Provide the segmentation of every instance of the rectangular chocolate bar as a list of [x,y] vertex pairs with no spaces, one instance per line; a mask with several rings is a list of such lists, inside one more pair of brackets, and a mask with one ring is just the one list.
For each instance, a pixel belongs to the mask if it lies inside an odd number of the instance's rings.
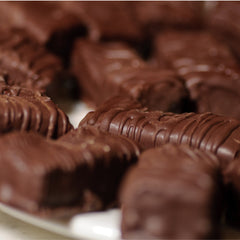
[[128,172],[127,176],[124,180],[120,195],[122,204],[122,237],[125,239],[217,239],[219,236],[219,227],[221,212],[221,201],[220,186],[218,177],[219,171],[219,166],[217,158],[213,155],[206,152],[202,152],[196,149],[192,150],[189,146],[181,145],[166,144],[160,148],[149,150],[140,155],[139,164]]
[[36,134],[30,133],[21,133],[17,132],[4,135],[0,139],[0,149],[1,153],[0,160],[1,164],[0,175],[0,201],[35,214],[46,215],[52,214],[57,215],[68,215],[73,211],[84,212],[96,210],[102,210],[115,203],[119,183],[127,168],[136,161],[139,151],[136,145],[127,138],[111,136],[107,134],[96,133],[89,133],[85,131],[81,136],[79,132],[70,132],[70,135],[66,136],[62,139],[57,141],[48,140]]
[[60,3],[56,2],[40,2],[42,1],[33,2],[29,1],[25,2],[11,2],[6,1],[0,3],[0,23],[5,26],[22,28],[26,30],[34,36],[40,43],[44,44],[51,50],[55,53],[61,56],[66,57],[68,56],[71,49],[72,43],[76,36],[81,36],[86,34],[86,30],[78,16],[71,13],[62,8]]
[[94,105],[98,105],[107,99],[115,95],[119,95],[128,96],[141,102],[151,109],[158,109],[165,111],[182,112],[183,105],[188,97],[188,93],[184,87],[182,82],[171,70],[162,70],[150,67],[137,55],[135,51],[124,44],[120,43],[93,43],[80,40],[76,42],[72,59],[72,70],[78,78],[82,90],[83,98]]
[[220,158],[222,167],[225,168],[232,160],[239,160],[240,143],[240,121],[233,118],[217,115],[208,112],[200,114],[194,113],[185,113],[181,114],[167,113],[160,111],[149,111],[146,107],[142,107],[131,99],[120,97],[115,97],[110,99],[95,111],[88,113],[84,119],[80,122],[79,127],[82,127],[91,125],[105,132],[109,132],[115,135],[123,135],[133,140],[144,150],[149,148],[158,147],[166,143],[186,144],[194,148],[211,151]]
[[45,91],[50,84],[56,80],[63,68],[61,60],[55,56],[51,54],[43,47],[29,34],[25,31],[20,29],[15,28],[7,29],[1,26],[0,31],[0,79],[9,85],[13,85]]
[[0,135],[12,131],[30,131],[37,132],[49,138],[56,138],[61,136],[69,131],[72,127],[65,113],[54,104],[49,97],[40,93],[40,92],[18,87],[11,87],[5,84],[0,82]]
[[240,74],[239,67],[229,48],[223,43],[219,41],[212,35],[206,32],[182,31],[171,31],[160,34],[156,39],[155,44],[157,57],[160,63],[165,62],[168,66],[173,68],[183,79],[190,94],[191,99],[196,103],[196,111],[200,113],[209,111],[218,114],[234,117],[240,119],[240,95],[238,90],[240,87]]

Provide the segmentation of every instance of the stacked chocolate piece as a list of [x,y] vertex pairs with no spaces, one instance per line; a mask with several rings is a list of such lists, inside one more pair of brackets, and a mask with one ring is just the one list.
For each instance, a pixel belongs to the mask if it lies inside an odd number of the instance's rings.
[[[217,3],[210,6],[202,2],[0,2],[0,145],[1,154],[0,185],[0,201],[35,214],[64,216],[75,213],[102,210],[115,206],[122,206],[122,234],[125,239],[188,238],[194,239],[219,238],[220,220],[226,207],[227,222],[237,226],[240,218],[240,187],[239,183],[240,153],[240,81],[238,35],[239,3]],[[50,98],[66,90],[71,99],[76,91],[80,98],[96,110],[87,114],[75,130],[67,116]]]

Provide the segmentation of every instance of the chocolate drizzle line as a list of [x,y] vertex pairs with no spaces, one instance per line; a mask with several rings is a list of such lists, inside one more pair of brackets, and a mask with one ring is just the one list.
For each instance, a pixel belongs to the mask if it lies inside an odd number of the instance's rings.
[[40,133],[47,136],[48,138],[57,137],[61,136],[71,129],[71,125],[68,120],[67,116],[46,96],[43,95],[39,92],[26,89],[18,87],[11,87],[1,83],[0,86],[0,90],[1,120],[1,128],[0,132],[2,133],[14,130],[28,131],[32,130]]
[[126,105],[126,108],[118,108],[115,102],[119,102],[123,101],[120,97],[111,99],[95,111],[87,115],[78,126],[83,127],[87,125],[93,125],[103,131],[106,131],[116,135],[124,135],[138,143],[142,149],[147,149],[153,147],[157,147],[168,142],[180,144],[187,144],[192,147],[210,151],[218,155],[224,163],[234,159],[236,153],[240,148],[240,144],[233,140],[233,135],[236,134],[240,137],[240,122],[233,118],[215,115],[211,113],[204,113],[200,114],[190,113],[178,114],[168,113],[164,113],[160,111],[149,111],[146,109],[139,107],[136,110],[136,104]]

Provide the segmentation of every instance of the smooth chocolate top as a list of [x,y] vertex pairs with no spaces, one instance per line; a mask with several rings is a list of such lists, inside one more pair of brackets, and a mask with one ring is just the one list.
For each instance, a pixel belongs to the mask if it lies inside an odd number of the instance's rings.
[[154,148],[144,151],[141,155],[138,162],[138,167],[145,168],[169,168],[169,163],[171,168],[176,168],[174,167],[185,169],[187,172],[189,168],[193,167],[202,168],[212,174],[211,171],[215,172],[220,169],[219,161],[215,155],[209,151],[202,151],[196,148],[192,148],[185,144],[180,145],[172,143],[167,143],[169,144],[165,144],[158,148]]
[[80,122],[79,126],[93,125],[103,131],[109,132],[115,135],[123,135],[128,137],[138,143],[142,149],[146,149],[160,146],[168,142],[180,144],[187,144],[192,147],[210,151],[216,154],[221,159],[223,167],[224,166],[231,161],[240,157],[238,153],[240,149],[239,139],[240,133],[240,123],[237,119],[216,115],[208,112],[200,114],[192,113],[176,114],[170,113],[166,113],[159,111],[150,111],[146,108],[142,108],[130,99],[124,99],[120,97],[116,97],[109,100],[104,104],[98,108],[95,112],[91,112]]
[[[0,148],[2,153],[0,157],[1,166],[0,183],[0,198],[2,202],[18,207],[31,212],[35,212],[39,210],[39,208],[49,205],[55,208],[56,204],[63,205],[73,200],[72,198],[77,196],[77,191],[74,194],[73,190],[77,190],[73,180],[74,176],[74,171],[77,162],[72,153],[62,146],[46,139],[37,134],[22,132],[13,132],[0,137]],[[54,204],[54,198],[58,198],[58,201]],[[61,194],[59,191],[59,185],[61,185]],[[68,176],[70,172],[73,176],[72,177]],[[51,173],[53,176],[51,179]]]
[[68,207],[79,207],[79,211],[101,210],[111,204],[115,201],[119,183],[127,168],[132,164],[136,162],[139,151],[138,147],[130,140],[126,138],[113,136],[95,131],[90,131],[84,130],[84,132],[72,131],[61,139],[56,141],[46,139],[37,134],[22,132],[15,132],[4,135],[0,139],[0,149],[2,153],[0,157],[1,166],[0,175],[0,197],[2,201],[35,213],[40,210],[44,211],[45,207],[54,209],[65,206]]
[[[151,109],[156,109],[166,111],[181,112],[184,99],[187,99],[188,94],[183,84],[182,80],[178,78],[174,72],[170,70],[162,70],[148,66],[137,54],[133,49],[122,43],[118,43],[114,42],[110,43],[94,43],[81,40],[76,43],[72,61],[72,68],[79,80],[83,90],[83,94],[88,100],[94,102],[96,106],[115,95],[123,95],[132,97]],[[95,93],[97,89],[98,94]]]
[[[84,209],[95,210],[99,210],[118,205],[118,195],[119,185],[121,182],[124,175],[129,167],[136,163],[137,160],[140,153],[138,146],[131,140],[123,136],[115,136],[108,133],[104,133],[92,127],[87,127],[85,128],[81,128],[71,131],[59,139],[58,142],[63,145],[76,155],[81,161],[85,162],[87,165],[79,177],[80,180],[78,184],[83,185],[84,189],[87,189],[87,194],[83,196],[83,202]],[[85,180],[82,178],[86,176]]]
[[190,31],[185,30],[179,31],[170,30],[162,33],[157,36],[155,40],[155,44],[158,56],[160,61],[165,61],[170,65],[174,67],[179,71],[178,69],[185,66],[192,66],[205,63],[205,64],[217,67],[218,65],[223,64],[231,65],[236,65],[236,62],[231,52],[225,43],[220,41],[212,34],[206,31]]
[[102,132],[95,128],[90,126],[86,126],[88,127],[72,130],[57,140],[58,143],[65,144],[66,147],[70,147],[71,144],[73,148],[82,149],[85,151],[93,152],[91,154],[96,157],[102,155],[102,154],[107,156],[103,157],[102,157],[104,161],[111,161],[106,158],[110,154],[124,153],[124,160],[131,161],[133,155],[138,156],[140,154],[139,149],[135,143],[127,137],[121,136],[117,136],[104,132]]
[[17,85],[23,87],[36,89],[41,90],[45,90],[48,85],[54,80],[62,69],[62,65],[60,60],[52,54],[48,53],[44,47],[40,46],[33,37],[25,31],[20,29],[15,28],[7,29],[1,26],[0,31],[0,80],[5,82],[9,85]]
[[72,127],[65,113],[61,110],[52,102],[50,98],[44,95],[37,91],[31,91],[33,90],[17,87],[12,87],[8,86],[3,83],[0,83],[0,106],[1,104],[0,113],[0,133],[4,133],[15,130],[26,131],[34,131],[46,136],[49,138],[56,138],[64,134],[69,131]]
[[166,65],[173,68],[185,81],[186,87],[189,91],[191,99],[196,102],[196,111],[201,113],[209,111],[218,114],[234,117],[240,119],[240,95],[238,91],[240,84],[240,73],[238,65],[228,46],[209,33],[196,31],[170,31],[158,35],[155,42],[158,59],[161,65],[165,64]]
[[[156,149],[150,149],[141,154],[138,165],[128,172],[123,184],[120,195],[123,207],[122,226],[123,239],[177,239],[181,238],[194,239],[208,239],[213,237],[217,237],[217,230],[219,223],[219,218],[221,211],[219,193],[218,178],[219,162],[213,154],[201,151],[197,149],[193,150],[189,146],[185,145],[166,144]],[[184,214],[184,222],[182,219],[182,214]],[[217,198],[218,203],[214,202]]]
[[[134,51],[129,48],[126,44],[122,43],[108,43],[102,44],[79,40],[75,44],[72,60],[72,69],[75,74],[80,82],[80,85],[83,90],[82,94],[84,98],[87,98],[87,100],[93,102],[94,105],[98,105],[105,101],[107,98],[116,94],[120,91],[121,86],[126,78],[126,75],[133,75],[144,66],[144,62],[138,57]],[[98,94],[95,92],[98,91]]]

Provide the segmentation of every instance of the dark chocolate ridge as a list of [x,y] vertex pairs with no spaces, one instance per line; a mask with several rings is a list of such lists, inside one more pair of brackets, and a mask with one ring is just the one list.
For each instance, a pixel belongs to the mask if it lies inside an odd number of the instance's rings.
[[234,159],[236,154],[239,150],[239,146],[235,139],[239,138],[238,134],[240,133],[240,122],[233,118],[215,115],[211,113],[204,113],[200,114],[192,113],[177,114],[169,113],[164,113],[160,111],[149,111],[145,108],[137,107],[132,102],[132,109],[130,104],[125,108],[118,108],[116,103],[120,103],[122,99],[121,97],[116,97],[108,101],[95,111],[87,115],[79,124],[80,127],[91,125],[103,131],[107,131],[115,135],[123,135],[128,137],[138,143],[142,149],[147,149],[153,147],[157,147],[169,142],[174,143],[181,144],[185,143],[192,147],[210,151],[216,154],[221,159],[223,166]]
[[0,133],[5,133],[13,130],[30,131],[35,131],[40,133],[44,135],[49,138],[55,138],[60,136],[64,134],[69,131],[72,127],[65,113],[61,110],[52,102],[50,98],[44,95],[37,91],[33,91],[29,89],[26,89],[18,87],[11,87],[1,83],[0,86],[0,102],[2,106],[2,114],[1,129]]

